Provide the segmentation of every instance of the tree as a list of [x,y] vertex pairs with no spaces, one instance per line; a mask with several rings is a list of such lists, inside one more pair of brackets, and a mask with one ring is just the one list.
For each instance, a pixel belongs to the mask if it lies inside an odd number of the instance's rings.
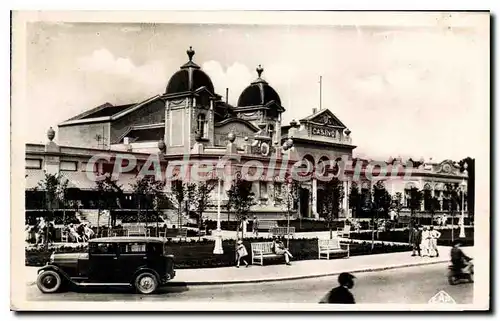
[[135,197],[137,201],[138,211],[138,222],[142,219],[141,210],[145,209],[145,213],[144,218],[147,227],[149,219],[149,210],[154,210],[151,212],[155,215],[156,221],[156,228],[158,229],[159,214],[166,203],[166,199],[164,191],[165,185],[163,181],[156,180],[154,176],[144,176],[131,185]]
[[[246,220],[251,207],[256,204],[255,200],[255,196],[252,190],[252,182],[242,179],[240,174],[232,183],[231,188],[227,192],[228,198],[229,198],[226,206],[228,211],[233,211],[236,217],[238,223],[237,230],[237,236],[239,233],[239,228],[245,219]],[[242,229],[242,239],[244,237]]]
[[211,194],[214,189],[216,185],[216,181],[203,181],[195,185],[192,199],[194,200],[192,205],[196,214],[197,221],[199,232],[199,238],[201,238],[201,233],[202,225],[201,227],[203,213],[211,204]]
[[413,227],[414,216],[415,212],[421,210],[421,206],[423,198],[423,192],[417,188],[415,187],[411,187],[409,191],[409,207],[410,209],[411,223]]
[[[445,189],[447,196],[446,200],[445,200],[448,204],[448,208],[450,212],[452,219],[452,227],[454,224],[455,214],[457,210],[461,210],[461,202],[462,192],[458,184],[454,184],[448,183],[446,184],[445,185]],[[454,237],[454,231],[452,228],[452,240]]]
[[44,242],[47,247],[48,243],[48,237],[49,229],[47,225],[50,220],[51,222],[54,218],[54,210],[59,208],[60,204],[64,203],[68,182],[69,181],[59,174],[55,174],[45,173],[44,179],[38,183],[38,187],[34,189],[44,191],[44,219],[46,223],[45,231]]
[[341,203],[344,196],[343,184],[338,178],[334,177],[330,180],[324,184],[324,200],[323,209],[326,213],[330,235],[330,239],[334,238],[333,237],[333,223],[334,219],[338,219],[341,207]]
[[177,207],[178,213],[178,228],[181,228],[182,224],[182,206],[184,202],[184,201],[188,199],[187,190],[187,184],[184,183],[180,180],[176,180],[172,182],[171,189],[167,194],[168,199],[171,201],[175,208],[176,207]]
[[361,200],[361,205],[360,209],[364,212],[368,212],[370,215],[372,223],[372,243],[371,248],[373,251],[374,245],[374,235],[376,227],[376,223],[375,216],[374,206],[372,198],[372,194],[370,193],[369,189],[364,189],[361,194],[360,196]]
[[434,224],[434,219],[435,213],[439,208],[439,200],[437,197],[433,196],[432,195],[430,190],[424,190],[423,198],[424,202],[424,206],[425,210],[431,214],[431,224]]
[[378,181],[373,187],[372,195],[373,199],[371,206],[372,219],[374,223],[372,226],[372,250],[374,246],[375,232],[376,227],[378,231],[378,219],[381,217],[387,217],[389,209],[391,205],[392,200],[390,195],[386,189],[382,181]]
[[392,206],[398,215],[398,218],[403,207],[403,197],[401,192],[398,192],[393,196],[392,201]]
[[361,208],[361,196],[359,192],[357,184],[353,182],[350,189],[349,196],[349,207],[352,211],[353,217],[357,217]]
[[123,197],[123,192],[122,187],[118,185],[117,181],[112,179],[111,175],[107,175],[99,180],[94,181],[96,185],[94,189],[97,193],[98,216],[97,221],[97,232],[99,235],[100,223],[100,218],[104,209],[109,210],[110,216],[110,223],[108,220],[108,226],[114,227],[116,224],[116,214],[115,209],[122,207],[119,199]]
[[392,199],[390,195],[386,189],[382,181],[378,181],[373,188],[373,207],[376,211],[378,213],[378,217],[383,216],[387,216],[391,205]]
[[300,186],[299,182],[295,180],[294,181],[292,177],[288,177],[282,189],[281,188],[281,193],[278,197],[283,201],[281,202],[282,208],[286,211],[287,219],[287,248],[289,245],[289,241],[290,219],[290,212],[294,209],[298,199],[299,190]]

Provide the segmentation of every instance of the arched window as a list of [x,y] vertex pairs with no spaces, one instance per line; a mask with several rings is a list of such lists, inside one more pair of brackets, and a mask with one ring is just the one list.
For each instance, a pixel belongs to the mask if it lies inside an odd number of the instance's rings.
[[206,126],[207,126],[206,118],[205,114],[200,114],[198,115],[197,126],[197,131],[201,138],[206,138],[207,134],[207,130]]

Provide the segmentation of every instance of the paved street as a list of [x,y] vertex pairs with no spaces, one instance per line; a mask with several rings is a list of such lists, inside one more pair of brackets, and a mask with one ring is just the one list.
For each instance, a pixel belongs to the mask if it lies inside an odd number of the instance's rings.
[[[135,301],[191,301],[268,302],[299,303],[316,303],[331,287],[336,286],[336,276],[290,281],[232,285],[174,286],[163,288],[158,294],[146,296],[135,294],[125,289],[101,290],[94,289],[81,292],[71,292],[48,295],[40,292],[35,285],[27,285],[27,299],[35,301],[48,300],[85,301],[110,301],[114,300]],[[473,293],[473,284],[461,284],[454,286],[448,285],[446,277],[447,269],[447,263],[396,269],[379,272],[358,273],[355,287],[353,292],[358,303],[425,303],[439,291],[444,290],[458,303],[466,304],[472,303]],[[253,269],[258,267],[249,267]]]

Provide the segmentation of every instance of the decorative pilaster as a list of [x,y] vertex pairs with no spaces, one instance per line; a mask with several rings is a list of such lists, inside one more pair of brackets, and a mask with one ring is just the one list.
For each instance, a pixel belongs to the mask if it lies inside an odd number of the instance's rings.
[[349,191],[349,184],[348,180],[347,180],[343,182],[344,195],[342,204],[342,208],[344,212],[344,216],[347,218],[350,218],[351,216],[350,212],[349,211],[348,195]]
[[318,179],[314,178],[312,180],[312,214],[314,215],[315,219],[319,219],[319,214],[317,211],[317,180]]

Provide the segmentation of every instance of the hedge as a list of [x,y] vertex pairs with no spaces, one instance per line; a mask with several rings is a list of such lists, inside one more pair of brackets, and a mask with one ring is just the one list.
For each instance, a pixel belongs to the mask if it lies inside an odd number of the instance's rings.
[[[212,240],[203,239],[200,241],[195,240],[189,241],[167,241],[168,253],[175,255],[175,265],[177,269],[208,268],[216,267],[233,266],[235,263],[235,240],[223,240],[224,255],[213,255],[214,243]],[[371,242],[366,242],[360,243],[350,243],[350,252],[351,256],[386,253],[401,252],[412,250],[409,245],[375,244],[372,252],[371,247]],[[289,246],[290,250],[294,256],[294,260],[312,260],[318,258],[317,243],[317,239],[291,239]],[[26,249],[25,254],[25,264],[28,266],[42,266],[48,261],[52,251],[48,251],[43,249]],[[56,253],[64,253],[87,252],[87,247],[82,245],[78,247],[61,247],[55,250]],[[270,239],[258,238],[250,238],[244,240],[244,244],[249,252],[248,261],[251,262],[251,243],[256,242],[266,242]],[[282,264],[283,259],[277,261]]]
[[[403,230],[398,230],[375,233],[375,239],[381,241],[396,242],[407,243],[409,240],[409,229]],[[451,246],[452,242],[452,229],[444,229],[439,231],[441,232],[441,236],[438,240],[438,245],[445,246]],[[474,228],[469,227],[465,229],[466,238],[462,240],[464,246],[474,246]],[[351,232],[349,236],[353,239],[366,240],[371,240],[373,234],[369,231],[365,232]],[[460,229],[458,228],[453,229],[454,237],[453,239],[458,239],[459,237]]]

